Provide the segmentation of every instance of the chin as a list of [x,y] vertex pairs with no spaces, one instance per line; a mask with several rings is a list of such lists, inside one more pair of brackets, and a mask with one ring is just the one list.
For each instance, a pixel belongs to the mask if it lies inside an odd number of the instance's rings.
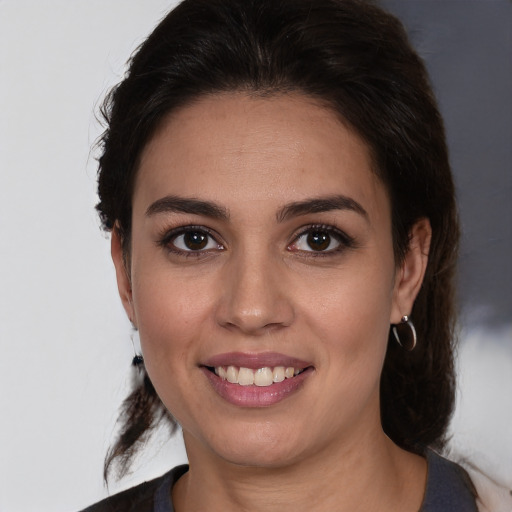
[[226,453],[219,454],[225,461],[238,466],[247,467],[273,469],[282,468],[295,463],[297,459],[297,453],[294,451],[293,456],[289,451],[277,450],[273,447],[263,446],[247,446],[238,448],[232,446]]
[[239,426],[234,433],[232,429],[207,436],[211,439],[203,440],[203,445],[207,444],[214,454],[227,462],[240,466],[270,468],[282,467],[295,462],[300,455],[302,444],[301,440],[295,432],[291,434],[288,429],[280,428],[274,423]]

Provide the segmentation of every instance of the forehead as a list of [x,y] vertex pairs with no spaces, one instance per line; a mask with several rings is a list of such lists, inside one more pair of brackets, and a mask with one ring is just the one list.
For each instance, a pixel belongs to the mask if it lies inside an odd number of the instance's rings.
[[134,202],[144,206],[166,194],[200,197],[208,194],[208,199],[247,207],[256,201],[273,200],[276,204],[339,193],[348,194],[364,204],[367,211],[387,205],[387,196],[382,184],[373,171],[370,152],[365,142],[343,123],[337,114],[310,98],[297,94],[278,95],[262,98],[240,93],[224,93],[204,97],[168,116],[143,151],[134,190]]

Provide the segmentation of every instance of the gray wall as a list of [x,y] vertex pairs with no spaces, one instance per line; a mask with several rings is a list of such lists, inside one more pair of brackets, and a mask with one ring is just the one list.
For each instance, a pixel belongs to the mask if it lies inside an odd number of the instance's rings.
[[463,232],[460,262],[460,300],[463,324],[469,327],[475,326],[498,327],[512,322],[512,2],[508,0],[484,0],[476,1],[454,0],[385,0],[382,4],[401,18],[409,32],[412,42],[427,64],[446,124],[452,164],[457,186]]

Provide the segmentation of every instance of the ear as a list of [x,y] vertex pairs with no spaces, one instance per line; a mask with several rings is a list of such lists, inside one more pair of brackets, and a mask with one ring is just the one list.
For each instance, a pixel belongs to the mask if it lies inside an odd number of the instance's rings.
[[115,225],[111,233],[111,254],[115,268],[119,294],[124,308],[131,323],[137,328],[132,296],[132,288],[129,268],[127,267],[128,263],[123,252],[122,239],[118,227]]
[[422,218],[414,224],[409,234],[410,237],[408,250],[402,263],[401,267],[397,269],[393,294],[393,301],[390,324],[399,324],[404,315],[410,315],[416,297],[421,287],[427,266],[432,232],[430,221],[426,218]]

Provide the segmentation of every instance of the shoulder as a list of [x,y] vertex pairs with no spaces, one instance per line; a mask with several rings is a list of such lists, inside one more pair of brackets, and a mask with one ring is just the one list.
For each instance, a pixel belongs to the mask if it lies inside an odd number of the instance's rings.
[[477,512],[477,508],[476,501],[477,493],[473,484],[468,474],[461,466],[442,457],[429,449],[427,453],[428,470],[427,483],[424,502],[420,512],[442,512],[456,510],[459,512]]
[[88,507],[80,512],[153,512],[156,498],[158,501],[158,494],[162,494],[169,498],[168,504],[171,507],[167,509],[172,511],[172,505],[170,501],[170,491],[176,480],[188,470],[188,465],[182,465],[174,468],[166,474],[152,480],[148,481],[109,497],[95,504]]
[[477,502],[478,508],[480,512],[512,512],[512,490],[494,480],[483,472],[476,466],[462,459],[459,464],[463,465],[468,472],[476,488],[478,495]]

